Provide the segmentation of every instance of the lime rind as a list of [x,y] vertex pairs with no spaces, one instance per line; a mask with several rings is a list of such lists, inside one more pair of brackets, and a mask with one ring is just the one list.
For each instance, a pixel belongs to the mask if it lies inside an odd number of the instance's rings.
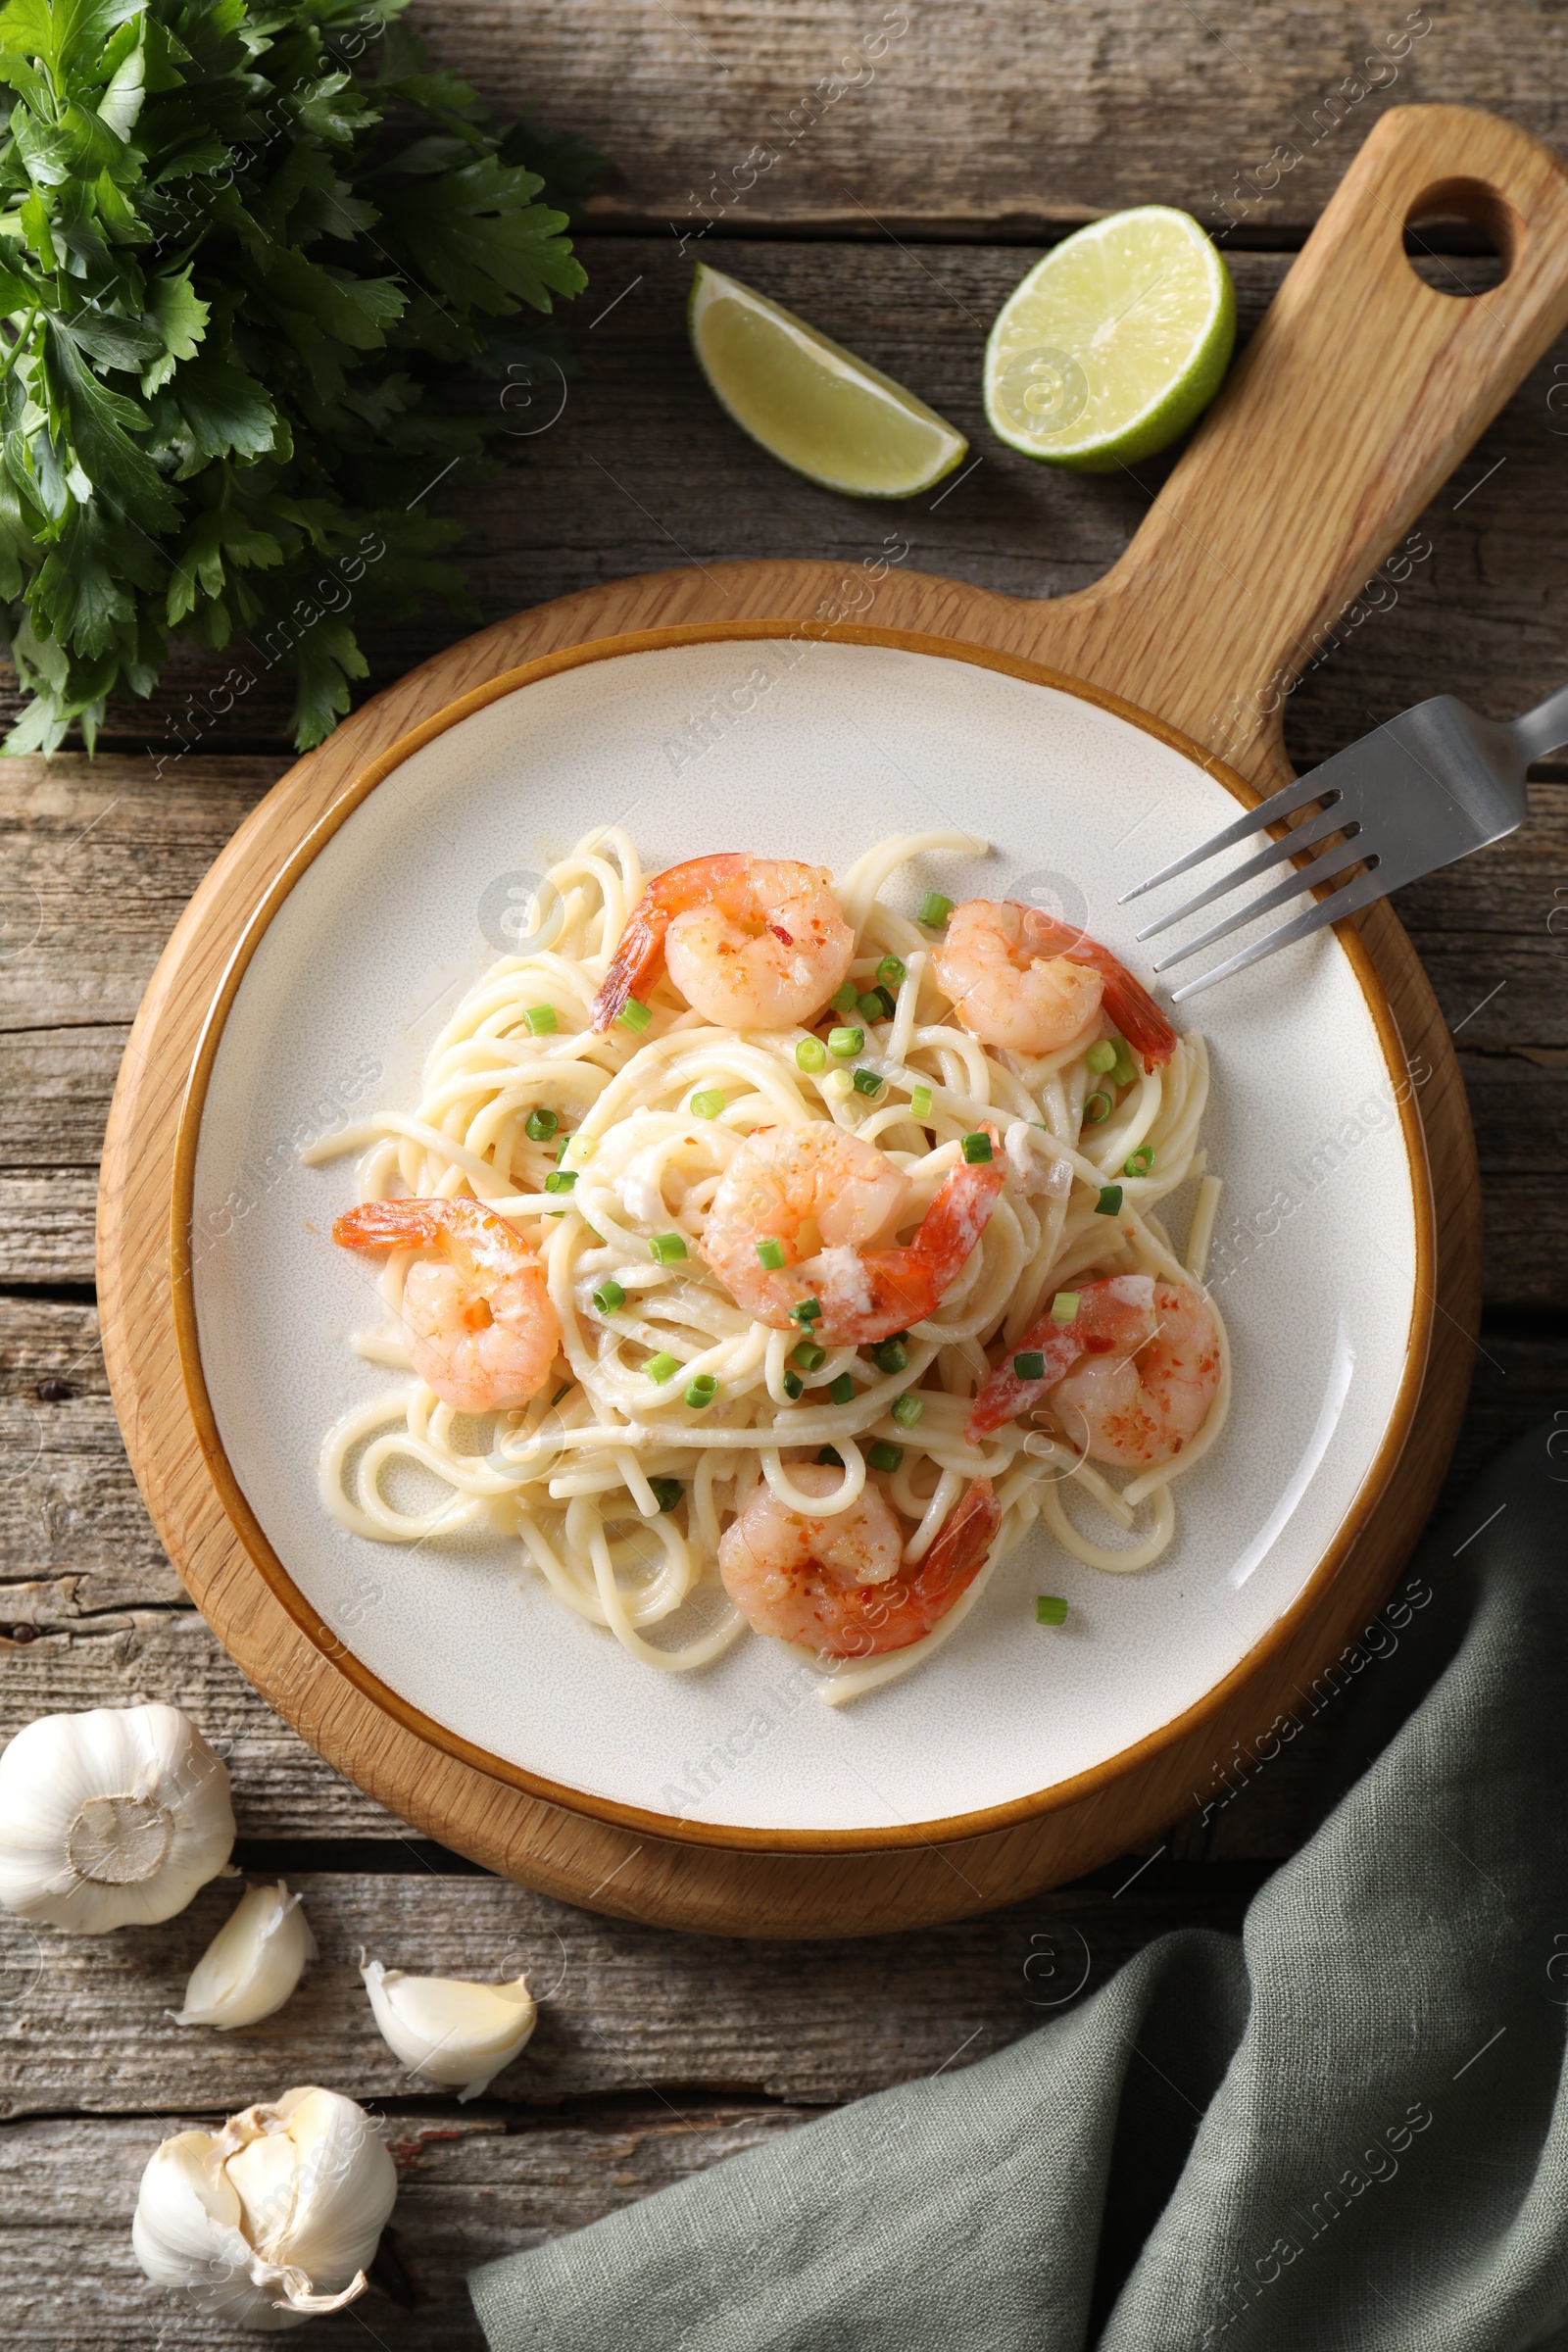
[[[1150,205],[1095,221],[1051,250],[1010,294],[992,327],[983,364],[987,420],[1004,443],[1040,462],[1081,471],[1108,471],[1155,454],[1190,428],[1218,392],[1236,340],[1234,286],[1223,259],[1196,220],[1174,208]],[[1137,313],[1137,327],[1117,339],[1115,334]]]
[[914,496],[942,479],[960,463],[968,448],[966,438],[905,386],[740,280],[700,262],[695,272],[687,316],[692,347],[710,390],[731,420],[777,461],[821,487],[861,498],[894,499]]

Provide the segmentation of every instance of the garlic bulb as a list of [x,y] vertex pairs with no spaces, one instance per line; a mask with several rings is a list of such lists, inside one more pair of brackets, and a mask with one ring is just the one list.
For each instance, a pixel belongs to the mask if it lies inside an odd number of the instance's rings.
[[82,1934],[99,1934],[122,1925],[159,1923],[183,1909],[198,1889],[224,1867],[236,1833],[225,1767],[188,1718],[171,1705],[159,1703],[44,1717],[18,1733],[0,1756],[0,1905],[26,1919]]
[[249,2328],[272,2332],[352,2301],[367,2287],[366,2270],[395,2200],[398,2185],[391,2157],[362,2107],[334,2091],[309,2086],[291,2089],[274,2103],[255,2105],[229,2120],[220,2134],[184,2132],[161,2143],[142,2175],[132,2231],[134,2254],[150,2279],[197,2297],[205,2310]]
[[366,1962],[362,1953],[361,1971],[380,2034],[404,2066],[430,2083],[460,2088],[460,2103],[481,2092],[520,2052],[533,2034],[538,2014],[523,1976],[502,1985],[410,1976],[375,1961]]
[[309,1960],[317,1957],[317,1948],[298,1896],[290,1896],[284,1882],[249,1887],[189,1977],[183,2009],[171,2015],[174,2023],[231,2029],[251,2025],[281,2007],[295,1989]]

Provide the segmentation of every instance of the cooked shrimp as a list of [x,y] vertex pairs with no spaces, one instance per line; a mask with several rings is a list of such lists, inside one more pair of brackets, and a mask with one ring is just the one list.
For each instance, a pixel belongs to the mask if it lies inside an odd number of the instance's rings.
[[468,1199],[383,1200],[366,1203],[335,1220],[332,1238],[342,1246],[360,1250],[437,1249],[445,1257],[419,1259],[408,1269],[403,1295],[403,1321],[413,1367],[442,1400],[462,1412],[479,1414],[507,1410],[527,1402],[545,1384],[561,1344],[561,1327],[539,1261],[510,1223]]
[[[1056,1322],[1048,1308],[992,1374],[974,1402],[967,1428],[976,1440],[1044,1399],[1068,1427],[1080,1417],[1086,1428],[1086,1452],[1095,1460],[1148,1469],[1175,1458],[1202,1426],[1218,1389],[1222,1358],[1217,1324],[1208,1303],[1188,1285],[1136,1275],[1102,1278],[1081,1287],[1077,1314],[1070,1323]],[[1044,1357],[1042,1377],[1022,1380],[1013,1369],[1017,1355],[1033,1352]]]
[[[990,1480],[973,1481],[916,1569],[899,1574],[906,1530],[879,1488],[870,1482],[847,1511],[824,1520],[791,1510],[763,1484],[719,1540],[718,1554],[721,1579],[732,1600],[758,1631],[829,1656],[862,1656],[903,1648],[926,1636],[954,1604],[983,1565],[1001,1520]],[[843,1474],[829,1466],[794,1463],[788,1475],[800,1492],[814,1498],[831,1494]]]
[[607,1030],[631,996],[656,973],[662,954],[675,988],[710,1021],[732,1028],[782,1028],[808,1021],[818,1013],[846,977],[853,956],[854,936],[831,887],[830,871],[795,861],[721,853],[669,868],[651,882],[629,916],[590,1015],[594,1030]]
[[[909,1243],[892,1242],[910,1189],[908,1178],[879,1150],[826,1120],[756,1131],[736,1152],[716,1188],[701,1244],[704,1257],[745,1310],[773,1329],[806,1328],[792,1310],[812,1298],[821,1305],[809,1332],[832,1346],[870,1344],[928,1317],[956,1279],[981,1235],[1004,1181],[1004,1162],[959,1163],[949,1174]],[[764,1265],[759,1249],[766,1244],[782,1264]]]
[[1070,927],[1019,903],[975,900],[955,907],[931,963],[932,974],[967,1029],[984,1043],[1029,1054],[1054,1053],[1089,1031],[1102,1008],[1151,1069],[1168,1059],[1176,1045],[1176,1034],[1145,990],[1110,952]]

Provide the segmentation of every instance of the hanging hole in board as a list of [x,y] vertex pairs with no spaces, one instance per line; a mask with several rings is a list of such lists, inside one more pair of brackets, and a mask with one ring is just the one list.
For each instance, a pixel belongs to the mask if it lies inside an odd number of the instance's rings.
[[1522,248],[1525,231],[1521,218],[1495,189],[1479,180],[1457,177],[1434,183],[1419,194],[1406,215],[1403,235],[1404,253],[1419,276],[1436,292],[1467,300],[1490,291],[1509,275]]

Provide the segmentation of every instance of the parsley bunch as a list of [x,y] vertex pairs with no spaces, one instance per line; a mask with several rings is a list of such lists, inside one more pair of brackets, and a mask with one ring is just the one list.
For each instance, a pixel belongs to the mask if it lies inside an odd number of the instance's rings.
[[[218,652],[239,633],[296,668],[295,741],[303,750],[328,734],[367,668],[350,617],[404,617],[429,593],[471,614],[458,570],[435,558],[462,528],[425,513],[421,496],[457,458],[477,458],[488,423],[459,407],[456,370],[561,365],[551,328],[494,324],[585,285],[560,211],[534,199],[579,195],[602,162],[586,145],[518,127],[501,136],[469,86],[430,65],[422,44],[396,21],[407,0],[11,0],[0,13],[0,79],[11,99],[0,142],[0,615],[28,703],[4,749],[54,750],[77,721],[90,752],[111,692],[151,695],[172,633]],[[342,589],[321,608],[312,593],[326,572]]]

